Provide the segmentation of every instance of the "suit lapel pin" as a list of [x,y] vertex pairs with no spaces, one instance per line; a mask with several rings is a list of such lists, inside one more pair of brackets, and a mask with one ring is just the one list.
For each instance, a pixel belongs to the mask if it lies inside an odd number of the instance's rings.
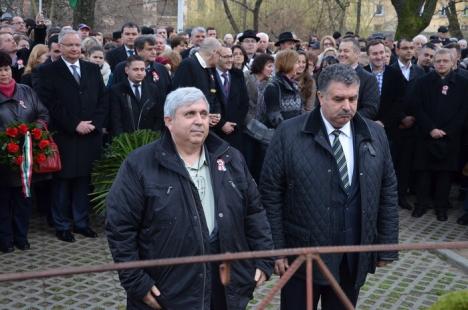
[[26,105],[25,104],[21,99],[19,102],[19,104],[23,109],[27,109]]

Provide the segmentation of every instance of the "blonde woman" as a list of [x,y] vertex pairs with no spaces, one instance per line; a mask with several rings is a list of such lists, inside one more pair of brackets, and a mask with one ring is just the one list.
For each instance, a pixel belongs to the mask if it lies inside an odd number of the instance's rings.
[[31,52],[24,72],[21,79],[21,84],[25,84],[33,88],[34,88],[33,81],[33,76],[36,71],[36,67],[41,64],[47,61],[48,57],[49,50],[47,45],[42,44],[38,44],[33,48]]

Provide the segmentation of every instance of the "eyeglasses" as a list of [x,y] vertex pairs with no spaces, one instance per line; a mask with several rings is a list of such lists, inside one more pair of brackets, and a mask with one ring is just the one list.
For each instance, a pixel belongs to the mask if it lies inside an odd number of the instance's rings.
[[233,58],[233,55],[223,55],[219,54],[220,57],[224,59],[229,59]]

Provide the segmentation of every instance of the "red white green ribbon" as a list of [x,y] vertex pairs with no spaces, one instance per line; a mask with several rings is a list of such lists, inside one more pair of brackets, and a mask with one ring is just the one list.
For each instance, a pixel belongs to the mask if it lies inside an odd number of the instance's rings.
[[25,138],[23,146],[23,160],[21,164],[21,177],[22,189],[24,194],[27,198],[31,197],[31,188],[30,188],[32,177],[33,156],[32,151],[32,141],[30,132],[29,131],[25,134]]

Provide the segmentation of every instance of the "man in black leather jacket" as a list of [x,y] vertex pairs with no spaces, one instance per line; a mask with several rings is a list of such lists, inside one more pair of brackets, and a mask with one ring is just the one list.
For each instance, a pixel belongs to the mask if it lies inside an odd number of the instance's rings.
[[[169,95],[164,107],[165,123],[168,130],[161,139],[134,151],[123,164],[107,198],[107,214],[106,231],[111,252],[116,262],[213,254],[218,253],[273,249],[271,231],[256,186],[240,153],[214,134],[209,134],[209,108],[206,99],[200,89],[191,88],[180,88]],[[121,271],[119,275],[122,285],[127,293],[127,308],[132,309],[244,309],[252,296],[254,288],[264,282],[271,274],[273,267],[273,259],[259,259],[231,262],[231,282],[225,287],[220,283],[217,263],[172,266]]]

